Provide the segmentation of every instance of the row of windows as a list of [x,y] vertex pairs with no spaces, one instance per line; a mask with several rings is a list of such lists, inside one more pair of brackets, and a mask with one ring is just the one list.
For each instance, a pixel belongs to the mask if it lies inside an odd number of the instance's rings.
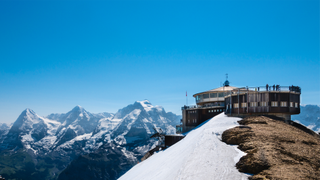
[[188,111],[189,115],[191,113],[196,113],[196,111]]
[[214,109],[212,110],[208,110],[209,113],[218,112],[222,112],[224,110],[222,109]]
[[[192,119],[192,123],[197,123],[197,119]],[[190,123],[190,119],[188,119],[188,123]]]
[[[290,102],[290,107],[293,107],[298,108],[298,104],[297,102],[293,103],[295,102]],[[278,102],[276,101],[272,101],[271,103],[271,107],[278,107]],[[280,107],[287,107],[287,103],[286,101],[282,101],[281,103],[280,101]],[[250,102],[250,107],[257,107],[258,105],[258,103],[256,102]],[[267,102],[260,102],[260,106],[265,107],[263,106],[267,106]],[[247,103],[241,103],[241,107],[243,108],[247,107]],[[234,108],[239,108],[239,103],[234,103],[234,107],[233,105]]]
[[224,97],[230,94],[230,92],[221,92],[219,93],[213,93],[203,94],[196,96],[196,100],[206,99],[207,98],[211,98]]

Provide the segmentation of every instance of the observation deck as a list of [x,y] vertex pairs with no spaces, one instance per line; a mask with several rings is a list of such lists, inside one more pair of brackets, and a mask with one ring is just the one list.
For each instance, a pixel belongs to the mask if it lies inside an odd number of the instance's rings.
[[238,88],[233,90],[225,97],[226,113],[227,114],[239,116],[258,115],[274,115],[285,119],[286,120],[290,120],[292,114],[300,114],[300,100],[301,88],[297,86],[278,86],[266,86],[248,87]]

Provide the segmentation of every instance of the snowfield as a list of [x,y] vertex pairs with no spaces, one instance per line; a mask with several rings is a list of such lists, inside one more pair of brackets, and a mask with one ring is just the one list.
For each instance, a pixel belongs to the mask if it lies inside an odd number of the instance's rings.
[[234,127],[238,125],[237,121],[241,118],[227,117],[223,112],[208,121],[201,126],[189,132],[186,137],[166,150],[158,152],[146,160],[138,164],[129,170],[129,171],[119,178],[121,180],[163,180],[198,179],[196,180],[205,179],[215,179],[219,180],[224,179],[248,179],[249,175],[240,172],[236,169],[235,165],[245,153],[241,151],[235,146],[228,145],[221,141],[221,134],[226,130]]

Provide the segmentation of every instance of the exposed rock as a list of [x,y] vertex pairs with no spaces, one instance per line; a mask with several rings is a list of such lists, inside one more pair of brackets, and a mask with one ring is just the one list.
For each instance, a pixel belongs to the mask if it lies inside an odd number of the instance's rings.
[[286,123],[278,120],[272,119],[272,117],[258,116],[245,118],[238,123],[244,126],[240,126],[226,131],[222,134],[222,140],[229,144],[237,144],[241,150],[247,152],[246,156],[242,157],[236,166],[242,172],[254,174],[250,179],[320,179],[320,136],[303,126],[297,124],[293,122]]

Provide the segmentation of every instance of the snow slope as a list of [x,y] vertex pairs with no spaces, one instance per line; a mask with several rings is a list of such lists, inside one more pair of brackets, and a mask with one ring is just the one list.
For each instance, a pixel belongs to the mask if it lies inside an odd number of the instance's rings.
[[247,179],[249,175],[241,173],[236,169],[235,165],[245,153],[241,152],[237,147],[228,145],[221,141],[221,134],[226,130],[234,127],[238,125],[237,121],[241,119],[228,117],[223,113],[222,113],[211,119],[201,126],[188,133],[186,137],[171,147],[165,150],[155,154],[146,160],[138,164],[128,171],[127,173],[120,177],[120,180],[153,180],[188,179],[218,179],[216,180],[225,179]]

